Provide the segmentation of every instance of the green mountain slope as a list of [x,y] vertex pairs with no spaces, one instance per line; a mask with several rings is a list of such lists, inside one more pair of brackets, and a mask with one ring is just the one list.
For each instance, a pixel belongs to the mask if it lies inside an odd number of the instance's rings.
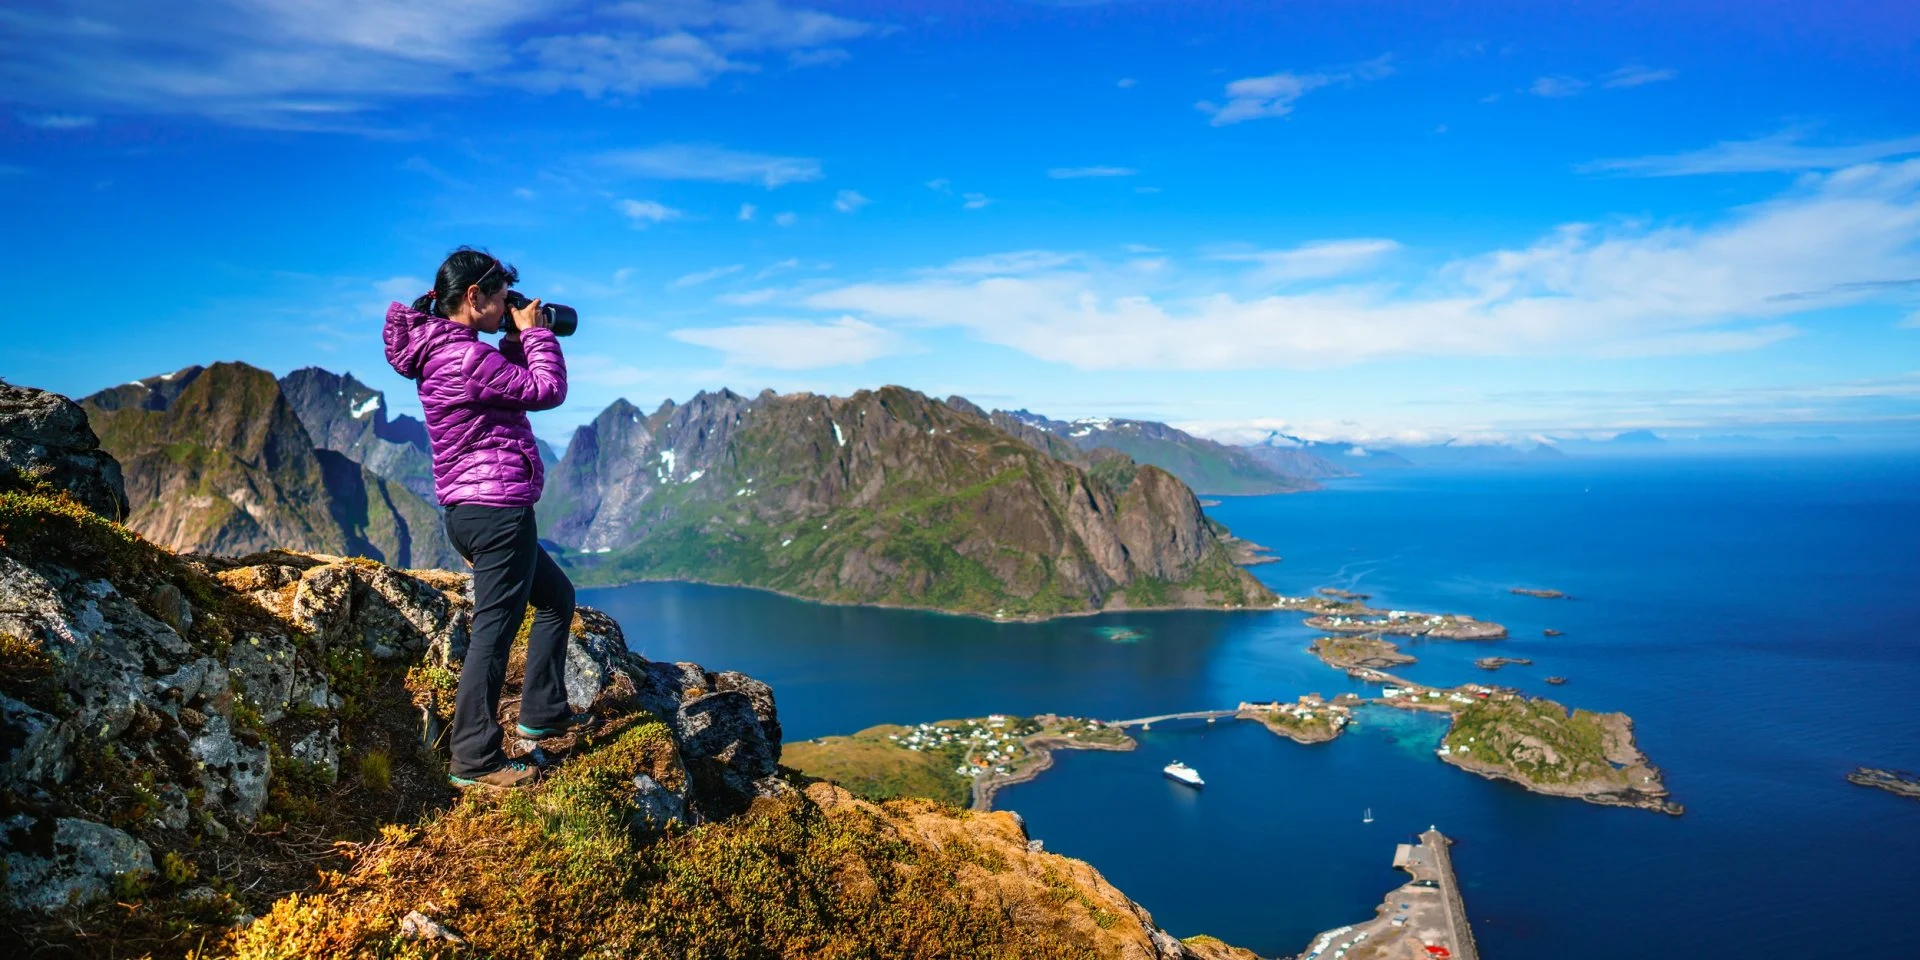
[[276,548],[368,557],[408,568],[462,566],[445,540],[437,509],[401,484],[377,475],[340,453],[315,449],[312,439],[271,373],[239,363],[221,363],[206,368],[194,367],[101,391],[81,401],[105,449],[120,462],[132,511],[127,525],[155,542],[176,550],[236,556]]
[[1271,605],[1272,594],[1232,562],[1187,487],[1159,468],[1111,461],[1098,474],[1035,449],[970,411],[897,386],[843,398],[765,393],[751,399],[726,391],[700,394],[681,407],[668,402],[649,417],[621,400],[576,433],[540,507],[543,533],[568,549],[563,559],[582,583],[677,577],[758,586],[829,601],[893,604],[1014,617],[1158,606]]

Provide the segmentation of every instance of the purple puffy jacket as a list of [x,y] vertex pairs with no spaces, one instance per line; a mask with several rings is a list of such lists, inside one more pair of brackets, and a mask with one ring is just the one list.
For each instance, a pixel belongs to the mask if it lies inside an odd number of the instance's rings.
[[480,341],[475,330],[397,302],[390,305],[383,332],[387,360],[398,373],[416,382],[431,443],[436,497],[443,506],[463,503],[499,507],[530,507],[538,501],[543,488],[544,468],[526,411],[552,409],[564,402],[567,391],[566,369],[557,339],[551,331],[538,327],[502,341],[499,349]]

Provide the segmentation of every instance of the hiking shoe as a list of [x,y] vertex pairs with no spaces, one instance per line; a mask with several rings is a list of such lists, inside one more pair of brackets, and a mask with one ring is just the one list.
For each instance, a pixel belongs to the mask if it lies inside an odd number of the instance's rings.
[[457,787],[484,787],[494,789],[515,789],[533,786],[539,777],[538,768],[533,765],[517,761],[510,761],[490,771],[472,776],[449,775],[450,782]]
[[532,727],[516,722],[516,730],[521,736],[537,740],[565,735],[590,726],[595,718],[589,711],[570,714],[551,724],[540,727]]

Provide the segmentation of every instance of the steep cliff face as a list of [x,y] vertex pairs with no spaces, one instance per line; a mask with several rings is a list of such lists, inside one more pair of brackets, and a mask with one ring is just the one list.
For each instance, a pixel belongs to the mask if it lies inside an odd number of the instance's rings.
[[[921,800],[873,804],[779,768],[780,726],[772,690],[744,674],[650,661],[628,652],[617,622],[583,607],[571,629],[565,678],[570,702],[597,717],[585,733],[543,743],[534,755],[551,769],[538,787],[508,796],[450,794],[437,744],[468,632],[467,578],[442,572],[404,573],[371,561],[278,551],[235,560],[174,555],[61,493],[0,491],[0,797],[0,945],[45,956],[622,956],[684,960],[761,956],[1185,958],[1227,956],[1214,940],[1180,943],[1085,863],[1039,851],[1013,814],[974,815]],[[502,720],[510,720],[523,662],[510,661]]]
[[127,523],[144,536],[176,550],[235,555],[282,547],[328,553],[361,555],[407,567],[462,566],[445,539],[437,509],[401,484],[373,473],[340,452],[316,447],[304,424],[270,373],[243,364],[225,363],[206,368],[194,367],[102,391],[81,401],[107,450],[120,462],[132,511]]
[[1122,452],[1137,462],[1157,466],[1182,480],[1197,493],[1225,495],[1265,494],[1316,489],[1315,479],[1352,475],[1348,470],[1308,452],[1293,450],[1285,456],[1257,457],[1245,449],[1194,436],[1160,422],[1094,417],[1066,423],[1023,410],[993,412],[994,422],[1036,447],[1051,452],[1062,441],[1082,450],[1106,448]]
[[385,395],[347,375],[336,374],[316,366],[294,371],[278,381],[282,392],[302,423],[316,448],[337,452],[381,478],[400,484],[430,505],[436,503],[432,473],[431,449],[424,423],[407,415],[389,419]]
[[1106,474],[1052,457],[1002,431],[978,414],[896,386],[843,398],[765,393],[751,399],[723,390],[645,416],[621,401],[577,433],[554,477],[554,495],[542,505],[543,531],[573,551],[564,559],[583,580],[683,577],[762,586],[827,600],[897,604],[1016,616],[1164,605],[1235,606],[1272,603],[1272,595],[1229,560],[1188,489],[1157,468],[1112,463]]

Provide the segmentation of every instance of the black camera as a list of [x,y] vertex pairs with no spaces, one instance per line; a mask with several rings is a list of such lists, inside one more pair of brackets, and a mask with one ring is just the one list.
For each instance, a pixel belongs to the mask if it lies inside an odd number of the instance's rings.
[[[554,303],[543,303],[541,309],[542,325],[558,336],[570,336],[576,331],[578,324],[578,313],[573,307]],[[528,305],[532,300],[517,291],[509,290],[505,302],[509,310],[519,310]],[[509,316],[506,323],[510,326],[512,322]]]

